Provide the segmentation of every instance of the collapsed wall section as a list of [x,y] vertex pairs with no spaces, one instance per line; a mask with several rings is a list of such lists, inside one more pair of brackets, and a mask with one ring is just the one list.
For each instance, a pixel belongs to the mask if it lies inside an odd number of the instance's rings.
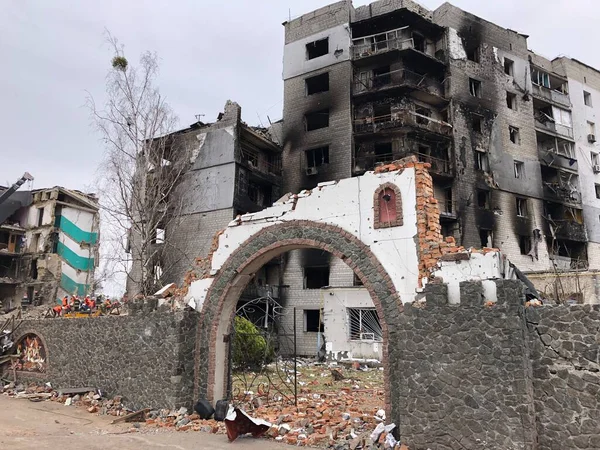
[[151,311],[146,307],[131,315],[125,316],[106,316],[87,319],[75,319],[61,318],[24,321],[15,337],[15,342],[26,336],[39,336],[44,345],[47,360],[44,373],[17,372],[17,382],[50,382],[54,388],[92,387],[99,389],[107,396],[121,395],[126,406],[132,409],[145,407],[156,408],[177,408],[182,406],[191,407],[193,387],[193,356],[197,315],[194,311],[165,312]]

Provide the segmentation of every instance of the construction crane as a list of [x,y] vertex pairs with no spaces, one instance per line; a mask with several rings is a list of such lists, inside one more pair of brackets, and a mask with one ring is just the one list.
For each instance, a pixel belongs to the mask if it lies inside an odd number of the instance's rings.
[[9,188],[5,191],[0,194],[0,205],[3,203],[26,182],[34,179],[32,175],[27,172],[25,172],[23,176]]

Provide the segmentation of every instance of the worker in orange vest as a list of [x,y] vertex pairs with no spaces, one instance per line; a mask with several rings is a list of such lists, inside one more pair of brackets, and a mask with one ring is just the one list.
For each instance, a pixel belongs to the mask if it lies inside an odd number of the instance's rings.
[[55,305],[52,309],[52,310],[53,317],[59,317],[61,314],[62,310],[62,306],[60,305]]
[[71,306],[69,304],[69,300],[68,296],[65,295],[62,300],[62,310],[67,312],[71,310]]

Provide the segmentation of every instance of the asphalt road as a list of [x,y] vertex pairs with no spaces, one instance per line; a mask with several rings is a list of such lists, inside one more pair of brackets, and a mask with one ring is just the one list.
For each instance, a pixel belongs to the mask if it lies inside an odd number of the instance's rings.
[[88,413],[84,409],[48,401],[34,402],[23,399],[14,399],[0,394],[0,449],[21,450],[30,449],[75,450],[118,449],[123,450],[156,449],[198,450],[202,449],[217,450],[288,450],[292,447],[263,439],[241,438],[230,444],[225,436],[192,431],[180,432],[164,429],[144,428],[137,432],[129,432],[131,425],[122,424],[110,425],[112,418]]

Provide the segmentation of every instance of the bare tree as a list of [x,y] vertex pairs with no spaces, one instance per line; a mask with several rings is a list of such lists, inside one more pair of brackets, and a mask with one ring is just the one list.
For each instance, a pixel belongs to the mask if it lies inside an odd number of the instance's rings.
[[158,68],[157,55],[149,52],[143,53],[137,66],[132,66],[124,55],[124,49],[113,36],[107,33],[107,39],[114,53],[106,84],[106,102],[103,108],[98,108],[92,97],[88,97],[88,103],[94,124],[101,134],[106,147],[105,156],[100,173],[100,201],[103,223],[103,233],[105,252],[105,263],[114,271],[126,274],[128,294],[132,296],[139,294],[148,295],[159,286],[163,265],[163,252],[174,251],[165,240],[165,229],[175,226],[180,206],[174,191],[186,170],[190,160],[190,153],[187,146],[175,138],[173,133],[177,124],[177,118],[155,85]]

